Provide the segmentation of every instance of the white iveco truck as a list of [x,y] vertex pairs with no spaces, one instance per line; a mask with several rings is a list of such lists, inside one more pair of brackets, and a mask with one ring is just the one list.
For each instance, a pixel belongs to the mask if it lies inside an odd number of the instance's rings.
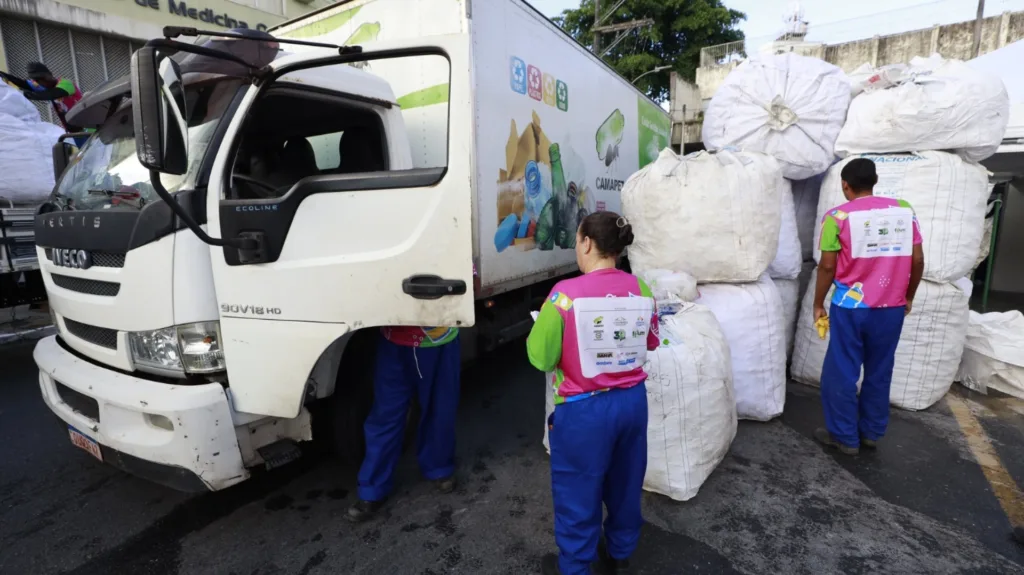
[[40,341],[35,351],[43,399],[67,426],[71,441],[98,459],[182,490],[218,490],[247,479],[254,468],[274,467],[297,456],[297,444],[323,432],[344,456],[358,458],[363,450],[362,425],[371,400],[372,355],[381,325],[457,326],[464,328],[465,357],[523,334],[530,326],[529,314],[557,278],[575,270],[574,232],[581,217],[596,210],[618,210],[621,183],[668,144],[670,120],[663,111],[527,4],[518,0],[360,0],[343,2],[277,28],[269,35],[220,33],[184,43],[171,39],[203,33],[170,28],[134,55],[131,77],[98,88],[71,112],[73,123],[99,129],[66,169],[36,221],[36,243],[59,335]]

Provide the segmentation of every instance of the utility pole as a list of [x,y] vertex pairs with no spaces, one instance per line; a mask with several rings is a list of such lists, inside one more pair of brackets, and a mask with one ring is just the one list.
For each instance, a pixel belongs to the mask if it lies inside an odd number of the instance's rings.
[[[619,0],[613,5],[604,16],[601,16],[601,0],[594,0],[595,6],[595,20],[592,28],[593,38],[593,53],[601,58],[608,53],[624,39],[630,30],[653,25],[654,21],[650,18],[616,24],[602,25],[603,22],[611,17],[627,0]],[[612,32],[619,32],[611,44],[602,50],[601,41],[601,35]]]
[[984,16],[984,7],[985,3],[984,0],[978,0],[978,4],[974,30],[972,57],[977,58],[980,52],[980,46],[982,34],[982,28]]

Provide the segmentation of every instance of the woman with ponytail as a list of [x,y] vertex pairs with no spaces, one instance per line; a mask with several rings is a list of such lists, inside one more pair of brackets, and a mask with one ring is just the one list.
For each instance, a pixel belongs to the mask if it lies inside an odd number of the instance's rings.
[[548,420],[556,542],[561,553],[543,558],[542,573],[572,575],[590,573],[591,563],[598,560],[603,502],[608,516],[604,524],[605,547],[600,554],[602,571],[612,573],[625,568],[637,545],[642,524],[641,496],[647,461],[647,432],[648,414],[644,366],[647,351],[658,348],[657,319],[651,290],[641,279],[615,268],[620,255],[633,241],[632,228],[625,218],[611,212],[598,212],[585,217],[576,233],[576,257],[582,276],[559,282],[543,305],[526,343],[530,362],[537,369],[554,374],[548,393],[554,394],[556,408]]

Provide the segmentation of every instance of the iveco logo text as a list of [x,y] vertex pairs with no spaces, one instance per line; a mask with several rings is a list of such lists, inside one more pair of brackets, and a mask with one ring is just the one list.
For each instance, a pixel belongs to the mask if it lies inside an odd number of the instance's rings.
[[281,315],[281,309],[276,307],[268,307],[249,305],[221,304],[221,312],[225,314],[241,314],[258,315],[262,316],[267,315]]
[[60,215],[51,217],[46,221],[46,225],[51,228],[57,228],[70,227],[79,229],[88,227],[97,228],[101,228],[101,220],[99,216]]
[[57,266],[80,269],[87,269],[91,267],[92,263],[91,255],[87,252],[83,250],[54,248],[52,251],[52,261]]
[[270,205],[243,205],[235,206],[235,212],[255,212],[274,211],[278,211],[279,206],[275,204]]

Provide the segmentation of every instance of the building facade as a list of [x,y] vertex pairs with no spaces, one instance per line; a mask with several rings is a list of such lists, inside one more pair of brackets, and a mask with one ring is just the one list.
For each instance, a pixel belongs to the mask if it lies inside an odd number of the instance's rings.
[[[42,61],[58,76],[72,78],[83,91],[88,91],[108,80],[129,74],[131,53],[145,41],[160,36],[164,26],[175,25],[214,29],[248,28],[264,29],[334,3],[333,0],[0,0],[0,69],[24,77],[27,62]],[[43,118],[55,121],[49,106],[39,105]]]

